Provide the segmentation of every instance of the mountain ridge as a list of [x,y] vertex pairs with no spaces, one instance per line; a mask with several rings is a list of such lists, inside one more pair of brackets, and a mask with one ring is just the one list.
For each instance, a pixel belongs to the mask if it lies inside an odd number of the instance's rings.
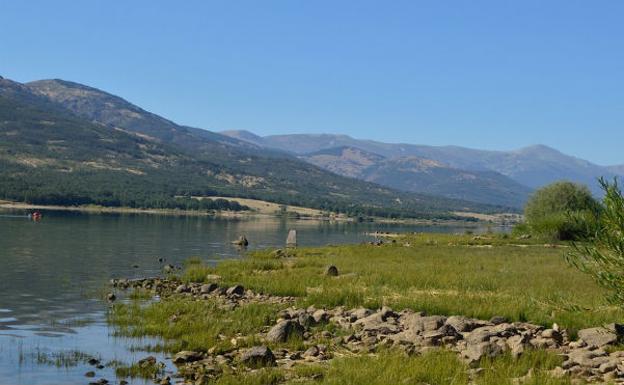
[[67,204],[82,203],[157,207],[176,203],[174,197],[205,196],[244,197],[358,215],[377,215],[398,217],[451,218],[450,211],[479,211],[502,212],[506,208],[422,194],[407,193],[333,174],[281,151],[270,150],[209,131],[182,126],[142,109],[119,97],[81,84],[57,80],[38,81],[25,84],[3,80],[0,84],[0,182],[0,198],[26,201],[33,200]]
[[358,148],[390,158],[397,158],[405,156],[415,156],[440,162],[452,168],[471,171],[494,171],[512,179],[516,182],[532,189],[536,189],[554,181],[566,179],[574,182],[586,184],[597,194],[601,193],[597,179],[602,176],[609,178],[619,175],[624,175],[624,169],[617,166],[607,167],[600,166],[579,158],[565,154],[554,148],[541,144],[523,147],[512,151],[490,150],[481,150],[452,145],[442,146],[433,146],[403,143],[387,143],[370,140],[357,139],[344,135],[322,134],[293,134],[291,135],[271,135],[263,137],[258,144],[294,153],[300,155],[333,147],[346,146]]

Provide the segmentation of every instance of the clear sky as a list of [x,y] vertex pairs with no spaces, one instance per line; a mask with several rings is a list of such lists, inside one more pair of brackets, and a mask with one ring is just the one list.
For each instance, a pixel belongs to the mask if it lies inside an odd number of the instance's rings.
[[549,0],[365,1],[314,0],[132,1],[32,1],[0,0],[0,75],[20,82],[53,77],[76,81],[117,94],[142,107],[183,124],[215,130],[246,129],[261,135],[289,133],[337,133],[385,141],[439,145],[452,144],[477,148],[505,150],[541,143],[601,164],[624,164],[624,1]]

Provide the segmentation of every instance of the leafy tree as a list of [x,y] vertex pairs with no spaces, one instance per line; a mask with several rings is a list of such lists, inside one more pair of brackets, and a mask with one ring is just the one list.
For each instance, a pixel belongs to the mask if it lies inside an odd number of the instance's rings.
[[600,206],[586,186],[564,181],[551,184],[536,191],[531,197],[525,208],[525,218],[530,230],[535,234],[550,237],[561,240],[573,240],[587,237],[596,216],[600,210]]
[[573,251],[566,254],[566,260],[581,270],[592,275],[599,283],[613,291],[612,300],[620,304],[624,303],[624,199],[616,178],[611,184],[601,178],[600,182],[605,194],[603,201],[603,207],[596,224],[596,230],[588,241],[574,244]]

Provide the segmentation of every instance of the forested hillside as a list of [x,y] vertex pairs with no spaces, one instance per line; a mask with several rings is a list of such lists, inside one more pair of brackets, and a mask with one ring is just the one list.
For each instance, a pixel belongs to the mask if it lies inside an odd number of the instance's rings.
[[[497,212],[505,208],[417,194],[399,192],[373,184],[339,176],[285,154],[268,151],[207,131],[182,127],[151,114],[155,124],[136,126],[135,122],[142,121],[147,111],[113,107],[108,116],[125,115],[132,119],[104,122],[71,109],[67,105],[15,82],[0,78],[0,198],[37,203],[74,205],[92,203],[106,206],[208,208],[241,209],[236,205],[221,201],[200,203],[195,200],[174,197],[207,196],[228,196],[260,199],[278,203],[303,206],[351,214],[402,217],[449,218],[451,210]],[[94,107],[90,110],[94,113],[99,109]]]

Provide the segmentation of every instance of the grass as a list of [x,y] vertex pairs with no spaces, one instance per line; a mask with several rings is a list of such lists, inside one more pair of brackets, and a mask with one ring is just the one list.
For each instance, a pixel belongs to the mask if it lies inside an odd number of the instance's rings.
[[[605,291],[587,276],[567,265],[563,257],[566,244],[550,245],[539,239],[519,240],[503,235],[462,235],[422,234],[398,237],[382,246],[360,245],[298,249],[290,252],[294,257],[279,258],[270,250],[251,253],[248,258],[223,262],[211,267],[194,258],[188,262],[181,277],[184,281],[205,282],[219,275],[221,285],[241,284],[257,292],[296,297],[296,306],[332,307],[337,306],[378,308],[385,304],[397,310],[408,308],[426,311],[431,314],[462,315],[484,319],[501,315],[515,321],[527,321],[548,326],[555,322],[571,331],[620,320],[624,317],[624,310],[608,304]],[[300,367],[290,370],[272,368],[251,372],[228,370],[214,383],[253,385],[300,383],[311,384],[443,384],[510,385],[515,383],[513,379],[526,376],[524,384],[567,385],[570,378],[551,378],[547,372],[560,362],[560,357],[543,351],[531,351],[516,359],[506,356],[481,362],[481,373],[475,375],[451,352],[437,350],[420,356],[407,357],[397,352],[385,351],[373,356],[338,357],[324,365]],[[279,311],[289,305],[248,304],[226,312],[213,300],[198,301],[175,296],[147,304],[137,301],[127,304],[116,304],[108,317],[119,335],[135,337],[151,336],[163,338],[161,349],[171,352],[191,350],[224,352],[233,347],[231,340],[238,337],[237,347],[260,344],[258,334],[274,323]],[[338,277],[328,277],[323,272],[328,265],[336,265],[340,273]],[[292,340],[283,345],[302,350],[302,341]]]
[[561,361],[560,357],[543,351],[529,351],[519,359],[515,360],[508,356],[482,362],[483,369],[479,374],[471,376],[468,367],[458,359],[455,353],[443,350],[434,350],[422,355],[409,357],[395,351],[387,351],[374,355],[334,359],[329,365],[299,366],[291,373],[287,374],[277,369],[271,368],[249,373],[228,373],[215,382],[216,385],[264,385],[287,384],[318,385],[353,385],[424,384],[447,385],[514,385],[518,383],[517,378],[525,377],[523,384],[534,385],[571,385],[570,377],[556,378],[549,375],[548,371]]
[[[253,253],[248,259],[223,262],[214,267],[198,264],[188,265],[182,279],[202,282],[208,273],[220,275],[224,284],[241,284],[253,290],[271,294],[295,296],[301,306],[331,307],[341,305],[352,307],[362,306],[376,308],[386,305],[398,310],[408,308],[444,315],[460,314],[483,319],[500,316],[519,321],[529,321],[547,326],[555,322],[566,328],[577,329],[620,320],[624,317],[624,310],[606,302],[606,292],[587,276],[567,265],[562,256],[566,245],[552,246],[536,240],[520,241],[493,235],[481,237],[425,234],[409,236],[381,247],[362,245],[298,249],[295,258],[276,259],[270,251]],[[340,272],[340,277],[327,277],[323,275],[324,268],[331,264],[336,265]]]
[[150,348],[154,350],[165,350],[171,352],[176,352],[182,350],[197,350],[204,351],[211,347],[215,346],[218,351],[232,347],[230,340],[238,334],[251,337],[236,343],[252,345],[254,341],[253,335],[258,332],[265,325],[269,325],[273,323],[278,310],[275,306],[262,304],[252,304],[229,311],[221,310],[215,300],[195,301],[187,299],[167,300],[143,306],[138,302],[133,302],[129,304],[117,304],[109,314],[109,319],[116,327],[116,333],[123,336],[136,337],[148,336],[159,337],[163,338],[163,345]]

